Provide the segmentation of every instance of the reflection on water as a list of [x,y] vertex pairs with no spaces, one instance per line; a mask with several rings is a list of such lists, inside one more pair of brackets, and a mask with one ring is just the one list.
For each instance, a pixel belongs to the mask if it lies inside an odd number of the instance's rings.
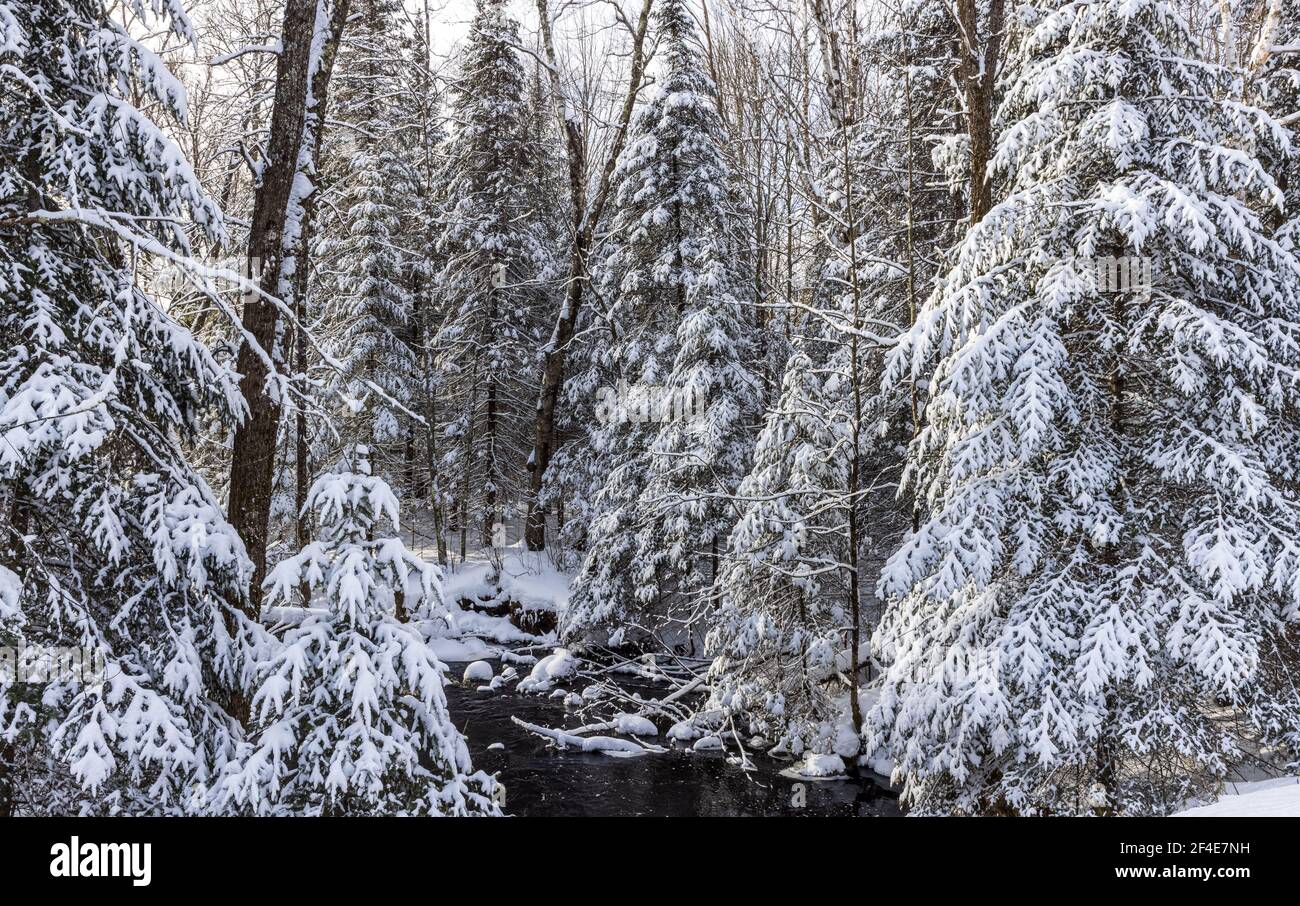
[[[778,775],[783,764],[758,756],[759,771],[748,773],[726,763],[721,753],[693,754],[677,752],[622,758],[550,748],[546,741],[522,730],[510,720],[512,714],[535,724],[557,727],[573,725],[561,704],[545,698],[515,694],[512,683],[498,694],[479,693],[454,683],[445,687],[452,718],[467,738],[475,767],[497,775],[507,788],[505,812],[525,816],[727,816],[800,815],[813,816],[900,815],[895,795],[871,780],[802,782]],[[451,665],[451,677],[460,677],[464,665]],[[500,742],[506,748],[489,750],[490,745]]]

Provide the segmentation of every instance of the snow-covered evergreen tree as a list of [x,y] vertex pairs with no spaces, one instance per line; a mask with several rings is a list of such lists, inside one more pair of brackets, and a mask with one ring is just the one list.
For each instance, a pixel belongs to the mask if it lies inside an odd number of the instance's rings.
[[755,418],[757,386],[745,367],[749,338],[739,313],[736,232],[739,228],[724,151],[726,139],[717,111],[716,92],[698,57],[694,27],[682,0],[665,0],[654,8],[662,71],[651,98],[636,112],[627,148],[619,161],[610,235],[614,246],[603,266],[603,296],[610,301],[617,335],[607,355],[607,372],[619,382],[620,393],[638,400],[633,412],[614,411],[595,434],[595,453],[607,462],[608,476],[599,492],[585,559],[566,618],[566,631],[575,635],[596,627],[613,628],[629,618],[651,632],[680,617],[680,605],[715,579],[717,556],[736,515],[728,499],[746,470],[749,445],[746,420]]
[[1294,252],[1300,248],[1300,145],[1294,116],[1300,111],[1300,3],[1295,0],[1265,0],[1263,18],[1249,58],[1246,63],[1245,85],[1247,100],[1254,99],[1287,129],[1291,147],[1263,149],[1262,156],[1285,194],[1286,205],[1269,215],[1275,236],[1285,247]]
[[650,461],[642,503],[646,512],[645,526],[639,536],[640,604],[651,606],[663,599],[665,590],[673,585],[674,598],[710,588],[718,576],[720,559],[738,514],[732,498],[748,468],[752,442],[751,427],[759,409],[759,383],[746,366],[750,336],[741,318],[726,260],[727,244],[715,234],[715,246],[706,251],[701,277],[687,295],[687,309],[675,336],[678,351],[662,392],[678,404],[682,414],[663,423],[650,449]]
[[412,279],[418,258],[427,253],[421,233],[408,231],[404,218],[417,207],[419,149],[411,123],[419,108],[411,99],[412,82],[400,3],[395,0],[362,0],[354,5],[354,21],[345,34],[337,63],[334,115],[350,127],[336,131],[329,151],[342,171],[337,189],[341,197],[337,218],[330,224],[338,235],[332,251],[339,264],[333,278],[344,303],[346,322],[332,331],[340,360],[348,363],[341,390],[347,397],[369,402],[357,410],[367,418],[364,425],[353,426],[351,441],[368,444],[376,461],[398,465],[412,452],[411,426],[402,410],[361,382],[372,381],[400,406],[410,409],[418,403],[419,360],[413,343],[415,318]]
[[[220,213],[201,189],[180,148],[140,109],[146,104],[179,121],[186,116],[186,93],[156,54],[135,39],[102,0],[51,0],[42,3],[0,1],[0,458],[0,641],[39,652],[69,646],[105,659],[101,676],[68,673],[44,684],[17,684],[0,674],[0,800],[18,812],[176,812],[232,753],[240,730],[222,704],[246,684],[248,666],[265,637],[236,607],[249,568],[242,544],[182,448],[209,414],[228,423],[245,411],[235,376],[138,284],[136,263],[149,254],[180,261],[190,253],[187,225],[211,240],[222,235]],[[121,6],[124,15],[152,23],[185,43],[194,37],[182,3],[133,0]]]
[[797,755],[809,748],[824,751],[838,716],[832,690],[824,683],[843,667],[835,662],[846,643],[848,625],[843,604],[843,518],[837,502],[848,478],[843,450],[843,420],[836,417],[837,401],[826,393],[827,373],[818,371],[809,357],[799,350],[786,365],[781,394],[755,446],[753,466],[736,495],[744,511],[734,529],[719,586],[722,604],[708,640],[713,662],[713,704],[727,712],[746,715],[754,730]]
[[858,640],[867,621],[865,593],[885,543],[900,534],[911,502],[893,494],[904,446],[913,429],[911,386],[881,387],[885,350],[893,333],[905,330],[916,308],[929,292],[956,219],[955,204],[930,160],[935,138],[952,130],[950,12],[934,4],[909,1],[890,14],[855,52],[870,66],[870,75],[845,91],[867,91],[866,109],[828,131],[820,156],[808,311],[791,314],[803,335],[787,365],[781,397],[768,412],[753,466],[738,495],[744,514],[732,535],[720,591],[724,604],[711,637],[715,703],[798,752],[805,748],[845,756],[857,749],[840,731],[856,705],[846,681],[866,649],[853,643],[856,611]]
[[[367,448],[358,445],[347,463],[313,483],[307,504],[319,521],[319,538],[276,566],[267,579],[268,603],[294,600],[304,584],[325,612],[309,611],[301,623],[289,630],[274,657],[265,664],[253,702],[254,720],[250,742],[216,785],[213,801],[217,811],[246,811],[259,814],[354,815],[495,815],[492,778],[473,770],[464,740],[448,716],[441,664],[412,615],[434,622],[444,617],[438,568],[411,553],[398,536],[398,505],[387,483],[370,473]],[[382,533],[389,522],[393,535]]]
[[447,310],[435,340],[446,396],[455,399],[463,420],[456,428],[459,461],[450,461],[466,474],[467,516],[479,522],[485,542],[491,537],[493,525],[504,523],[508,504],[518,497],[525,461],[522,418],[532,411],[528,392],[545,322],[549,260],[536,210],[529,205],[533,151],[528,141],[530,115],[523,70],[518,58],[518,24],[507,13],[504,0],[479,0],[451,93],[452,133],[444,150],[442,227],[436,248],[446,261],[438,277],[439,290]]
[[1150,812],[1168,808],[1197,777],[1221,776],[1246,744],[1296,748],[1300,700],[1285,668],[1288,630],[1300,616],[1300,506],[1295,493],[1300,436],[1296,424],[1300,266],[1262,229],[1261,213],[1281,203],[1282,194],[1256,154],[1286,136],[1264,112],[1239,102],[1229,73],[1204,60],[1174,5],[1156,0],[1090,0],[1022,7],[1021,37],[1010,60],[995,163],[1001,201],[966,237],[955,264],[890,363],[894,381],[914,375],[930,382],[924,427],[910,449],[909,477],[929,515],[892,558],[879,585],[894,600],[874,642],[888,666],[869,741],[888,746],[909,802],[920,812]]

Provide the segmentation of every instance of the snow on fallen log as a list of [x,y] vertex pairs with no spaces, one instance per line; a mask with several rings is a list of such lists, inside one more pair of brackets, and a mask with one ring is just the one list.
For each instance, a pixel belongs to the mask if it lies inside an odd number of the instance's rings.
[[642,744],[631,740],[605,736],[594,736],[586,737],[529,723],[512,714],[511,720],[525,730],[536,735],[553,740],[559,748],[573,748],[586,752],[598,752],[604,754],[636,754],[659,753],[666,751],[663,747]]
[[[568,731],[570,735],[583,736],[612,730],[621,734],[638,737],[658,735],[659,730],[651,717],[662,717],[672,721],[675,728],[688,723],[690,719],[682,720],[680,711],[672,705],[689,693],[701,687],[707,676],[702,674],[679,686],[675,691],[661,699],[643,699],[638,696],[618,696],[628,703],[638,706],[633,710],[621,711],[608,720],[586,724]],[[565,704],[574,707],[580,707],[587,698],[587,694],[599,688],[612,689],[602,681],[587,687],[583,695],[570,694],[565,697]]]

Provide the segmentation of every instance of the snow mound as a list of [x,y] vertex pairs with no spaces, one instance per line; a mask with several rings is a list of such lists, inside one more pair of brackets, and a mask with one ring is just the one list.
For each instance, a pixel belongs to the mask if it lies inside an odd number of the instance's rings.
[[785,769],[780,773],[784,776],[800,779],[837,779],[845,776],[845,763],[840,756],[832,754],[820,754],[809,752],[804,756],[803,760],[796,765]]
[[482,660],[471,662],[465,669],[462,680],[467,685],[473,682],[480,682],[491,681],[493,678],[493,670],[491,665],[487,662]]
[[572,675],[577,670],[577,660],[567,649],[558,648],[551,654],[538,661],[534,666],[529,676],[520,682],[516,688],[521,692],[546,692],[551,690],[556,681]]
[[709,735],[698,739],[693,746],[693,750],[698,752],[722,750],[723,746],[721,739],[715,735]]
[[894,767],[894,763],[892,759],[883,755],[870,756],[859,759],[860,764],[866,767],[872,772],[883,777],[888,778],[892,777]]
[[687,719],[675,723],[668,731],[667,735],[672,739],[683,743],[691,741],[703,735],[703,732],[696,727],[691,719]]
[[479,661],[485,657],[494,657],[498,655],[498,650],[490,647],[477,638],[471,637],[462,639],[433,637],[428,640],[429,646],[443,664]]
[[1210,804],[1191,808],[1175,813],[1174,817],[1300,817],[1300,777],[1288,777],[1266,781],[1229,785],[1231,792]]
[[627,713],[620,713],[614,719],[616,730],[620,733],[638,736],[653,736],[658,734],[658,730],[655,724],[647,718],[638,715]]

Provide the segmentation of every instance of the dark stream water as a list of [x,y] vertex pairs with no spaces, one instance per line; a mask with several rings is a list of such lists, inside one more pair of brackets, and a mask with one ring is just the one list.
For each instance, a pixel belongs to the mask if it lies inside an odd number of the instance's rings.
[[[800,781],[779,775],[784,763],[756,755],[757,771],[746,772],[727,762],[721,753],[691,754],[679,750],[626,758],[552,748],[547,741],[522,729],[511,721],[511,715],[540,726],[569,729],[575,722],[560,702],[543,697],[517,694],[510,683],[497,693],[480,693],[454,682],[445,687],[452,719],[466,736],[476,769],[496,774],[506,787],[505,812],[522,816],[899,816],[896,796],[884,787],[885,779],[866,775],[857,780]],[[452,678],[460,679],[465,664],[450,664]],[[506,748],[489,750],[490,745],[500,742]]]

